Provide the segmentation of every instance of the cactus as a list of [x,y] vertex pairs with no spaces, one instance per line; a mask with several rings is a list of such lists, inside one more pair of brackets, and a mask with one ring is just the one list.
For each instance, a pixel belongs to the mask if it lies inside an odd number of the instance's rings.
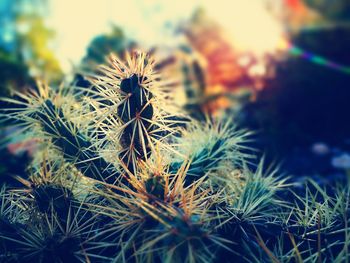
[[[5,110],[3,118],[18,120],[22,137],[36,138],[38,149],[28,172],[30,179],[18,178],[23,187],[2,190],[0,215],[1,259],[10,262],[144,262],[292,262],[296,260],[309,262],[319,258],[341,260],[347,257],[348,235],[347,231],[349,204],[348,191],[339,191],[335,197],[317,188],[317,197],[308,190],[304,197],[296,195],[294,203],[282,200],[280,195],[288,186],[285,179],[276,176],[278,170],[263,170],[263,161],[256,168],[248,167],[252,155],[246,145],[251,133],[236,129],[231,121],[213,119],[204,123],[196,121],[184,115],[172,101],[166,82],[159,72],[154,71],[154,60],[142,52],[126,56],[126,64],[112,55],[107,66],[102,66],[97,74],[86,76],[93,88],[81,91],[78,87],[64,86],[50,89],[47,85],[38,85],[37,90],[25,95],[19,94],[20,99],[6,99],[19,107]],[[328,247],[316,242],[321,235],[329,240]]]
[[[189,185],[204,176],[209,172],[215,171],[217,174],[232,169],[232,165],[237,166],[248,160],[251,156],[242,152],[245,148],[244,143],[248,142],[248,139],[251,133],[244,131],[240,131],[233,127],[232,126],[230,120],[223,124],[223,121],[216,124],[209,122],[205,125],[197,123],[193,122],[183,134],[179,141],[180,148],[179,151],[191,161],[185,180],[185,185]],[[184,161],[181,157],[175,157],[169,167],[169,172],[173,173],[177,171]],[[227,163],[229,163],[229,166],[227,170]]]
[[[13,260],[17,256],[12,252],[16,247],[14,240],[19,240],[19,232],[22,228],[22,224],[21,224],[16,221],[20,221],[23,213],[11,202],[13,195],[8,192],[5,186],[2,186],[0,194],[0,248],[1,250],[0,259],[3,263],[6,259]],[[7,236],[7,239],[2,238]]]

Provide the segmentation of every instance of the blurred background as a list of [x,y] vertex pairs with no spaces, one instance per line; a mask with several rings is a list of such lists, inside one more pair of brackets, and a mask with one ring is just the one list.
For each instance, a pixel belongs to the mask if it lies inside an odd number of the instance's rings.
[[[182,0],[172,1],[150,0],[102,0],[96,1],[74,0],[0,0],[0,96],[5,97],[35,89],[37,79],[45,80],[53,86],[58,86],[63,82],[88,88],[89,84],[84,78],[84,73],[93,73],[97,65],[103,63],[107,55],[112,52],[122,57],[127,50],[142,49],[154,55],[158,62],[156,67],[165,77],[176,81],[172,91],[182,108],[194,118],[202,120],[209,116],[227,115],[240,128],[254,131],[253,141],[248,144],[265,157],[266,162],[280,164],[280,170],[298,182],[310,177],[322,184],[336,183],[350,175],[350,12],[350,0],[222,0],[210,1]],[[14,132],[1,123],[0,181],[10,180],[8,175],[22,175],[35,147],[35,142],[8,141],[6,134]]]

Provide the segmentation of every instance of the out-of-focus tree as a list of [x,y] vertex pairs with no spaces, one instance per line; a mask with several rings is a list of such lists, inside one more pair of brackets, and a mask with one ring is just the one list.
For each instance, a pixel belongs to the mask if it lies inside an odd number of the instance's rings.
[[314,26],[322,21],[322,16],[315,10],[311,8],[302,0],[265,0],[268,9],[277,19],[283,23],[287,31],[292,33],[297,32],[302,28],[306,26]]
[[131,45],[125,36],[122,30],[117,25],[112,25],[112,28],[110,32],[96,36],[90,43],[87,49],[85,57],[82,60],[81,65],[82,69],[87,70],[96,68],[97,65],[105,62],[107,56],[111,53],[117,54],[118,56],[123,57],[124,53]]
[[55,32],[47,27],[42,17],[38,15],[33,15],[19,14],[16,22],[19,28],[18,41],[25,62],[29,67],[31,76],[35,78],[40,78],[52,82],[59,82],[62,76],[62,72],[58,61],[53,50],[50,47],[52,43],[51,42],[55,35]]
[[16,87],[23,87],[27,85],[33,84],[33,80],[28,73],[28,67],[24,63],[24,61],[13,54],[6,51],[0,49],[0,96],[6,96],[11,92],[11,88]]
[[[194,14],[191,20],[183,27],[183,31],[193,52],[198,59],[192,64],[192,70],[193,77],[188,77],[197,83],[199,94],[203,96],[200,100],[207,111],[212,113],[221,108],[225,108],[237,101],[235,94],[242,93],[242,87],[254,88],[254,81],[248,76],[247,72],[239,63],[239,52],[223,27],[222,27],[208,16],[203,9],[199,9]],[[244,90],[243,94],[249,94],[248,90]]]
[[347,0],[338,0],[334,1],[330,0],[265,0],[267,7],[276,18],[282,22],[290,33],[296,33],[305,28],[311,27],[311,28],[329,25],[336,26],[340,23],[346,23],[350,22],[350,2]]
[[125,36],[121,28],[113,24],[112,25],[111,31],[106,33],[100,34],[93,38],[86,49],[86,54],[82,59],[78,69],[74,77],[74,84],[80,87],[89,88],[91,85],[89,81],[84,77],[85,74],[94,73],[98,67],[98,65],[105,63],[108,55],[112,53],[122,58],[124,57],[125,51],[131,48],[133,44]]
[[52,40],[55,34],[53,30],[49,29],[45,23],[45,17],[47,14],[47,0],[5,0],[0,2],[0,57],[1,77],[0,84],[3,93],[6,93],[4,87],[16,89],[20,89],[24,86],[33,84],[35,78],[40,78],[51,82],[58,82],[62,76],[62,73],[58,62],[52,49]]
[[338,0],[334,1],[326,0],[304,0],[304,1],[307,5],[313,9],[318,11],[321,15],[328,19],[334,20],[337,21],[350,21],[350,1],[346,0]]

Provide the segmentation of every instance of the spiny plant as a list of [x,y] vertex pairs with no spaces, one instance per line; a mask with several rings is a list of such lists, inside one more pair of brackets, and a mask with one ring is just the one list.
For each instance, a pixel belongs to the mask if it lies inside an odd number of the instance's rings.
[[[171,108],[165,104],[169,101],[169,99],[161,79],[159,75],[153,72],[154,60],[148,57],[144,54],[140,54],[136,59],[132,59],[127,55],[127,66],[114,57],[111,57],[110,62],[111,66],[105,66],[100,69],[103,75],[94,77],[92,81],[96,86],[99,99],[93,100],[91,104],[93,105],[97,119],[97,123],[100,123],[100,132],[109,139],[113,140],[121,146],[118,155],[119,158],[131,172],[136,171],[138,160],[147,160],[154,149],[155,144],[161,144],[170,135],[174,133],[172,128],[177,121],[172,120],[173,115],[164,109]],[[116,126],[116,130],[111,130],[111,125]],[[119,88],[113,88],[116,84]]]
[[131,182],[134,188],[125,190],[125,195],[117,195],[113,193],[106,194],[105,198],[109,200],[110,206],[106,207],[91,204],[92,209],[113,218],[114,232],[121,247],[116,250],[115,262],[145,261],[150,262],[210,262],[214,257],[219,247],[229,242],[216,235],[214,220],[218,217],[210,207],[216,202],[214,196],[209,194],[209,190],[199,190],[204,178],[188,187],[184,187],[184,181],[189,165],[182,166],[174,176],[167,173],[160,163],[153,168],[143,163],[138,177],[130,173]]
[[97,241],[100,234],[103,230],[99,224],[99,219],[97,214],[93,214],[85,208],[85,197],[78,199],[79,192],[74,192],[69,191],[70,183],[65,181],[64,185],[58,180],[57,176],[52,177],[48,169],[59,171],[48,163],[41,166],[42,170],[37,174],[32,174],[29,180],[19,179],[26,186],[22,188],[8,190],[4,187],[1,194],[1,225],[0,229],[1,251],[1,262],[55,262],[59,263],[64,262],[89,262],[92,260],[95,262],[111,260],[100,253],[96,254],[91,252],[97,246],[100,248],[108,247],[107,243],[100,243]]
[[[296,195],[295,201],[295,205],[290,207],[289,211],[282,216],[285,233],[277,237],[277,242],[271,247],[263,246],[272,262],[298,262],[302,263],[311,262],[349,262],[349,239],[348,235],[349,213],[349,185],[327,189],[320,188],[314,181],[310,181],[306,184],[304,197]],[[262,258],[257,258],[257,262]]]
[[[18,239],[20,229],[22,229],[22,224],[20,223],[23,219],[23,214],[21,209],[16,204],[13,200],[13,194],[6,191],[6,186],[2,186],[0,194],[0,252],[1,250],[0,259],[1,263],[7,259],[10,261],[16,256],[12,253],[16,246],[16,243],[13,241]],[[7,239],[4,239],[3,236],[7,236]]]
[[[93,227],[96,222],[94,217],[85,218],[85,211],[71,207],[64,222],[53,210],[50,216],[46,214],[37,218],[38,214],[33,211],[30,217],[26,219],[21,227],[15,226],[15,234],[9,235],[8,233],[1,231],[0,235],[5,245],[5,249],[4,262],[38,262],[42,263],[47,262],[88,262],[95,259],[103,258],[103,255],[90,253],[89,250],[96,246],[94,239],[99,235],[98,228]],[[74,216],[70,211],[74,209],[77,211]],[[99,244],[100,247],[104,246]]]
[[[224,125],[224,121],[217,123],[218,124],[208,122],[204,124],[198,123],[194,121],[183,131],[181,136],[178,140],[178,145],[177,149],[180,154],[171,157],[173,160],[170,165],[169,170],[170,173],[174,173],[179,169],[186,159],[190,159],[191,161],[185,180],[185,184],[188,185],[201,178],[212,171],[214,175],[221,171],[221,173],[225,172],[229,172],[232,167],[241,165],[251,157],[242,151],[248,147],[244,147],[244,142],[248,142],[248,138],[251,133],[246,131],[239,131],[234,128],[231,122],[228,119]],[[221,180],[225,180],[225,177],[221,175]],[[220,176],[216,176],[216,179],[220,179]]]
[[[33,138],[38,142],[37,150],[29,170],[29,179],[17,178],[24,186],[18,189],[5,189],[1,192],[2,204],[0,237],[4,240],[1,246],[6,248],[1,257],[12,263],[20,260],[45,262],[49,259],[55,262],[189,262],[270,262],[271,257],[285,259],[300,248],[307,257],[313,256],[301,242],[309,242],[303,231],[292,231],[294,223],[310,232],[315,221],[312,217],[303,221],[298,212],[305,206],[314,206],[310,194],[294,205],[280,199],[278,193],[287,187],[286,180],[276,176],[276,170],[266,171],[262,162],[252,170],[248,168],[252,155],[247,154],[251,150],[244,146],[251,133],[237,130],[230,120],[208,120],[203,124],[184,115],[171,98],[168,83],[154,68],[154,60],[143,53],[126,54],[126,64],[112,55],[109,59],[109,65],[101,66],[98,74],[86,76],[91,83],[91,89],[69,86],[51,87],[39,83],[36,90],[26,94],[17,94],[18,99],[9,98],[5,99],[18,107],[4,110],[3,118],[19,120],[16,124],[22,137]],[[335,223],[336,217],[326,217],[326,209],[321,209],[324,217],[341,229],[346,228],[347,220]],[[327,204],[337,207],[334,212],[344,208],[333,198]],[[297,247],[283,244],[287,237],[292,237]],[[7,231],[9,226],[14,231]]]

